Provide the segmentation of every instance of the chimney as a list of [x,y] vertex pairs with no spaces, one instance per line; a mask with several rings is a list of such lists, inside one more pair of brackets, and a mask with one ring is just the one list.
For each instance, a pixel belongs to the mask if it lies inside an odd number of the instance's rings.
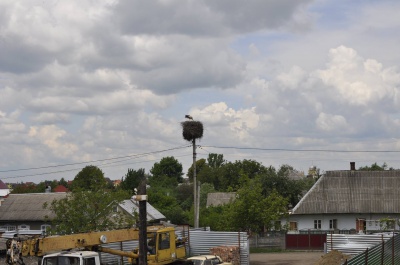
[[355,162],[350,162],[350,170],[356,170],[355,166]]

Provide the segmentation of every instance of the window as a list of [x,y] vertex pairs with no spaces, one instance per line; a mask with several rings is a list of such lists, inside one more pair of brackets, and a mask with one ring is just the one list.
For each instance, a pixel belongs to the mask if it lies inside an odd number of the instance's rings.
[[337,229],[337,219],[333,219],[329,220],[329,228],[332,229]]
[[[57,256],[56,256],[52,257],[48,257],[43,259],[43,265],[79,265],[80,263],[80,261],[78,257]],[[88,263],[87,265],[95,265],[95,263]],[[86,265],[87,264],[85,262],[84,265]],[[94,258],[92,258],[93,260],[94,262]]]
[[84,258],[83,263],[83,265],[96,265],[95,258],[93,257],[89,258]]
[[3,229],[7,231],[16,231],[16,226],[9,225],[5,225],[1,227]]
[[280,231],[281,229],[281,221],[275,221],[274,224],[274,230],[276,231]]
[[289,224],[289,230],[292,231],[297,231],[298,230],[297,226],[297,222],[291,221]]
[[161,250],[165,249],[169,249],[170,247],[170,240],[169,233],[161,233],[159,236],[159,249]]
[[322,224],[321,220],[314,220],[314,229],[321,229],[321,222]]
[[28,225],[27,225],[21,224],[23,225],[19,225],[18,228],[20,230],[30,230],[30,226]]

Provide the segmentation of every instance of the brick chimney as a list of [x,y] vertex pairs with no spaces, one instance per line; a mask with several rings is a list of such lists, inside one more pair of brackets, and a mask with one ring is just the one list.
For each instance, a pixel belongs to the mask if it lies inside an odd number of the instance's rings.
[[355,166],[355,162],[350,162],[350,170],[356,170]]

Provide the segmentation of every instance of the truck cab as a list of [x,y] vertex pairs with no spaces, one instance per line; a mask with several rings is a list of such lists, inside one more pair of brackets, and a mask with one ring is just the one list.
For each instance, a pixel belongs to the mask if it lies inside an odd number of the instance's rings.
[[64,251],[62,252],[55,253],[53,254],[45,255],[42,260],[41,265],[100,265],[100,260],[99,255],[97,252],[91,251]]

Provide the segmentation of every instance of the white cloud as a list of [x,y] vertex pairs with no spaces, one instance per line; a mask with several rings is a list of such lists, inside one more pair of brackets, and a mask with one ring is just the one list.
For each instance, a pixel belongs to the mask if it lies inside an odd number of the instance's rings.
[[[382,77],[384,72],[387,76],[387,70],[382,68],[382,66],[379,62],[370,59],[366,60],[359,56],[355,50],[341,45],[340,47],[330,50],[330,61],[325,70],[316,71],[316,75],[323,81],[325,85],[330,86],[338,92],[340,97],[336,100],[347,102],[352,105],[357,105],[366,106],[369,104],[374,104],[385,98],[394,99],[396,88],[391,85],[393,84],[386,84]],[[399,73],[394,73],[397,78]],[[389,79],[395,79],[389,77]]]
[[66,142],[63,138],[66,136],[67,132],[53,125],[46,125],[39,127],[35,126],[30,128],[28,135],[33,138],[38,140],[47,147],[53,156],[60,157],[68,157],[76,153],[79,149],[77,145],[73,143]]
[[335,115],[323,113],[320,113],[316,121],[316,124],[319,129],[326,131],[338,131],[343,133],[344,130],[347,131],[349,126],[346,121],[346,120],[343,116],[339,115]]

